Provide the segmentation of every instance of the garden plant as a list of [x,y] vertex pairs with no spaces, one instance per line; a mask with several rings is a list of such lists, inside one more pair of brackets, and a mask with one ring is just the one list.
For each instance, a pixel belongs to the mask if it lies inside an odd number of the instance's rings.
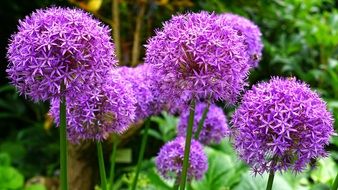
[[[176,1],[78,0],[71,0],[63,2],[45,2],[33,8],[16,23],[5,43],[4,58],[7,63],[3,69],[6,80],[0,88],[1,119],[0,162],[0,190],[49,190],[54,189],[69,190],[86,189],[117,190],[121,189],[178,190],[192,189],[201,190],[222,190],[226,189],[245,190],[313,190],[338,189],[338,144],[336,119],[338,119],[338,16],[335,2],[327,0],[311,0],[306,2],[294,0],[264,2],[228,1]],[[19,2],[7,2],[9,7],[21,6]]]

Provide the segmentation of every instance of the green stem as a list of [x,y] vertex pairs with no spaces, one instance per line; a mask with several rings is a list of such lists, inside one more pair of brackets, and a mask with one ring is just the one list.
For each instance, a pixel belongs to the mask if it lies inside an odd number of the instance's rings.
[[202,116],[198,124],[198,128],[196,132],[195,133],[194,139],[198,140],[200,134],[203,128],[204,122],[207,116],[208,111],[209,111],[210,104],[208,101],[208,103],[202,114]]
[[273,169],[271,169],[269,175],[268,181],[267,185],[266,190],[271,190],[272,188],[274,177],[275,173]]
[[109,179],[109,183],[111,184],[110,186],[110,190],[113,190],[114,179],[115,163],[117,149],[119,142],[119,140],[117,140],[113,142],[114,144],[113,143],[113,148],[110,163],[111,161],[111,165]]
[[174,190],[179,190],[179,184],[180,186],[179,182],[179,178],[177,177],[179,177],[178,175],[174,182],[173,189]]
[[187,190],[192,190],[192,188],[191,183],[188,183],[187,186]]
[[190,109],[188,125],[186,135],[185,147],[184,154],[183,165],[182,172],[180,180],[180,190],[184,190],[185,188],[186,181],[188,168],[189,166],[189,160],[190,148],[192,137],[192,132],[194,120],[195,111],[195,107],[196,103],[194,99],[193,99],[190,104]]
[[[66,100],[64,95],[62,95],[60,99],[60,124],[60,168],[61,172],[60,176],[61,186],[61,190],[66,190],[68,189],[67,174],[67,143],[66,120]],[[63,93],[65,88],[65,86],[62,82],[61,87],[61,93]]]
[[179,190],[179,184],[177,184],[175,183],[173,187],[173,190]]
[[142,139],[140,152],[139,154],[138,161],[137,165],[136,172],[132,185],[132,190],[135,190],[136,188],[138,178],[142,163],[142,162],[144,155],[146,144],[147,142],[148,132],[150,125],[150,119],[147,119],[145,122],[145,127]]
[[331,190],[337,190],[338,188],[338,173],[333,184]]
[[102,143],[99,141],[96,142],[97,147],[98,159],[99,165],[99,169],[101,181],[101,186],[102,190],[107,190],[107,185],[105,169],[104,162],[102,147]]

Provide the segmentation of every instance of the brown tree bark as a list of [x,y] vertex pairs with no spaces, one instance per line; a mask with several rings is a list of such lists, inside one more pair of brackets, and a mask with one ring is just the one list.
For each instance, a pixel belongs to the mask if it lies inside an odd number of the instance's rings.
[[[69,190],[93,190],[96,184],[99,184],[99,175],[96,146],[94,142],[85,141],[79,144],[74,144],[68,143],[68,170]],[[121,146],[128,142],[131,137],[135,135],[143,125],[143,121],[141,121],[135,124],[134,124],[121,136],[119,136]],[[108,169],[110,167],[109,158],[112,148],[112,138],[110,138],[104,142],[103,147],[104,154],[105,160],[105,165]]]
[[98,175],[97,162],[95,144],[90,142],[84,142],[77,145],[69,143],[68,148],[68,168],[69,190],[93,190],[95,185],[97,181]]

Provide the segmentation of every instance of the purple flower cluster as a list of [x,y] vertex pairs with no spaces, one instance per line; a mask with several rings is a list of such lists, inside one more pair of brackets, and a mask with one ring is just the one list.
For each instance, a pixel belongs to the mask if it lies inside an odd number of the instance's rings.
[[[164,178],[171,179],[181,175],[183,165],[183,161],[185,145],[185,138],[181,137],[178,137],[172,141],[166,143],[161,149],[156,159],[156,165],[159,172]],[[202,178],[208,167],[208,163],[207,158],[204,152],[203,147],[198,141],[192,140],[191,146],[191,150],[189,160],[189,166],[187,176],[188,180],[196,179],[198,180]]]
[[154,71],[161,76],[161,82],[159,88],[164,99],[169,101],[173,107],[182,105],[193,98],[199,100],[210,99],[210,101],[222,100],[229,104],[234,103],[239,93],[243,88],[250,67],[248,63],[247,47],[245,43],[245,37],[230,26],[224,26],[218,21],[218,16],[207,12],[201,12],[199,13],[190,13],[182,15],[174,16],[169,21],[165,22],[163,28],[157,31],[155,36],[148,41],[145,62],[154,66]]
[[151,65],[147,64],[142,64],[135,68],[125,67],[118,67],[117,69],[123,78],[131,83],[134,94],[137,101],[136,108],[136,117],[135,121],[141,120],[146,118],[152,115],[157,114],[163,109],[164,105],[164,101],[160,98],[156,83],[158,80],[155,75],[152,71]]
[[109,34],[110,30],[87,13],[77,9],[61,8],[53,7],[53,8],[38,10],[20,22],[17,33],[12,36],[9,44],[7,56],[10,62],[6,71],[12,84],[18,88],[19,92],[31,97],[35,101],[53,98],[60,96],[60,87],[63,82],[66,88],[66,93],[72,93],[89,90],[88,82],[93,78],[99,80],[103,78],[111,67],[116,65],[116,60],[114,52],[114,48]]
[[[107,138],[110,133],[115,133],[120,134],[124,132],[134,120],[135,116],[135,109],[136,99],[134,98],[130,83],[123,78],[120,74],[114,71],[109,74],[110,78],[107,78],[103,81],[91,84],[92,90],[76,94],[71,94],[66,97],[67,107],[67,129],[68,139],[73,142],[76,143],[82,140],[87,139],[102,140]],[[51,107],[50,114],[54,117],[57,124],[59,123],[59,99],[56,98],[51,100]]]
[[249,55],[249,64],[253,67],[257,67],[259,62],[261,59],[263,46],[261,38],[262,35],[260,31],[259,27],[249,20],[241,16],[229,13],[219,15],[218,21],[223,25],[226,25],[231,26],[235,29],[242,33],[245,37],[245,41],[247,46],[247,51]]
[[[220,143],[221,140],[230,133],[230,131],[227,125],[227,120],[225,115],[224,114],[222,109],[213,104],[211,104],[208,111],[207,116],[204,122],[204,124],[198,139],[201,143],[205,144]],[[185,111],[181,113],[180,118],[180,120],[177,128],[178,134],[178,136],[185,136],[188,122],[189,115],[189,111],[187,108]],[[208,104],[202,103],[200,103],[196,105],[194,120],[193,133],[197,133],[196,132],[198,128],[198,124],[202,117],[204,111],[207,105]]]
[[333,119],[331,114],[327,109],[325,102],[303,82],[298,81],[294,78],[289,78],[285,79],[276,77],[267,82],[263,82],[257,85],[253,86],[252,90],[247,91],[243,98],[242,103],[233,115],[232,123],[234,128],[235,146],[240,157],[248,163],[252,167],[254,172],[260,174],[266,171],[275,170],[283,171],[290,169],[296,172],[302,171],[306,165],[311,159],[326,156],[324,145],[328,144],[330,135],[333,133]]

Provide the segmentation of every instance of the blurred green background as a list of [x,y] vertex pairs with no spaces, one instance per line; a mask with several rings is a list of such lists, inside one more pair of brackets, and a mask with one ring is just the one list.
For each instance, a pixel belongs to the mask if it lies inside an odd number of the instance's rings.
[[[238,0],[203,0],[199,1],[187,0],[118,0],[120,21],[119,31],[120,37],[114,36],[114,40],[120,42],[120,65],[127,65],[131,66],[143,61],[144,49],[143,45],[149,37],[153,35],[155,28],[161,27],[161,22],[169,19],[172,15],[180,12],[204,10],[218,12],[232,12],[247,17],[259,26],[263,34],[264,49],[263,58],[258,67],[250,73],[250,85],[262,80],[266,80],[273,76],[295,76],[311,85],[326,101],[336,120],[338,119],[338,15],[337,2],[330,0],[262,0],[258,1]],[[20,0],[1,0],[0,5],[1,28],[0,33],[0,151],[0,190],[21,189],[40,190],[56,188],[59,164],[59,155],[58,134],[48,114],[48,103],[34,103],[18,95],[14,87],[8,84],[5,70],[7,66],[6,51],[9,37],[16,31],[18,20],[23,18],[37,8],[53,6],[79,7],[91,12],[102,21],[116,29],[116,25],[112,24],[112,0],[32,0],[28,1]],[[191,189],[209,189],[218,190],[235,189],[239,190],[252,189],[264,189],[266,176],[255,178],[244,164],[238,160],[227,139],[220,145],[206,148],[209,159],[209,170],[202,182],[195,182],[191,184]],[[329,157],[324,160],[316,161],[303,173],[295,177],[290,173],[277,176],[275,185],[277,189],[312,190],[328,190],[338,170],[338,137],[333,137],[327,149],[330,153]],[[155,172],[153,158],[164,143],[175,136],[176,117],[165,114],[152,118],[152,127],[147,149],[146,156],[138,186],[139,189],[170,189],[167,181],[163,181]],[[128,188],[131,182],[141,139],[140,130],[136,130],[129,135],[119,147],[119,162],[117,170],[115,189]],[[109,158],[109,142],[107,147],[107,161]],[[94,185],[97,181],[97,176],[93,175]],[[227,109],[228,116],[231,116],[231,109]],[[334,126],[338,130],[338,121]]]

